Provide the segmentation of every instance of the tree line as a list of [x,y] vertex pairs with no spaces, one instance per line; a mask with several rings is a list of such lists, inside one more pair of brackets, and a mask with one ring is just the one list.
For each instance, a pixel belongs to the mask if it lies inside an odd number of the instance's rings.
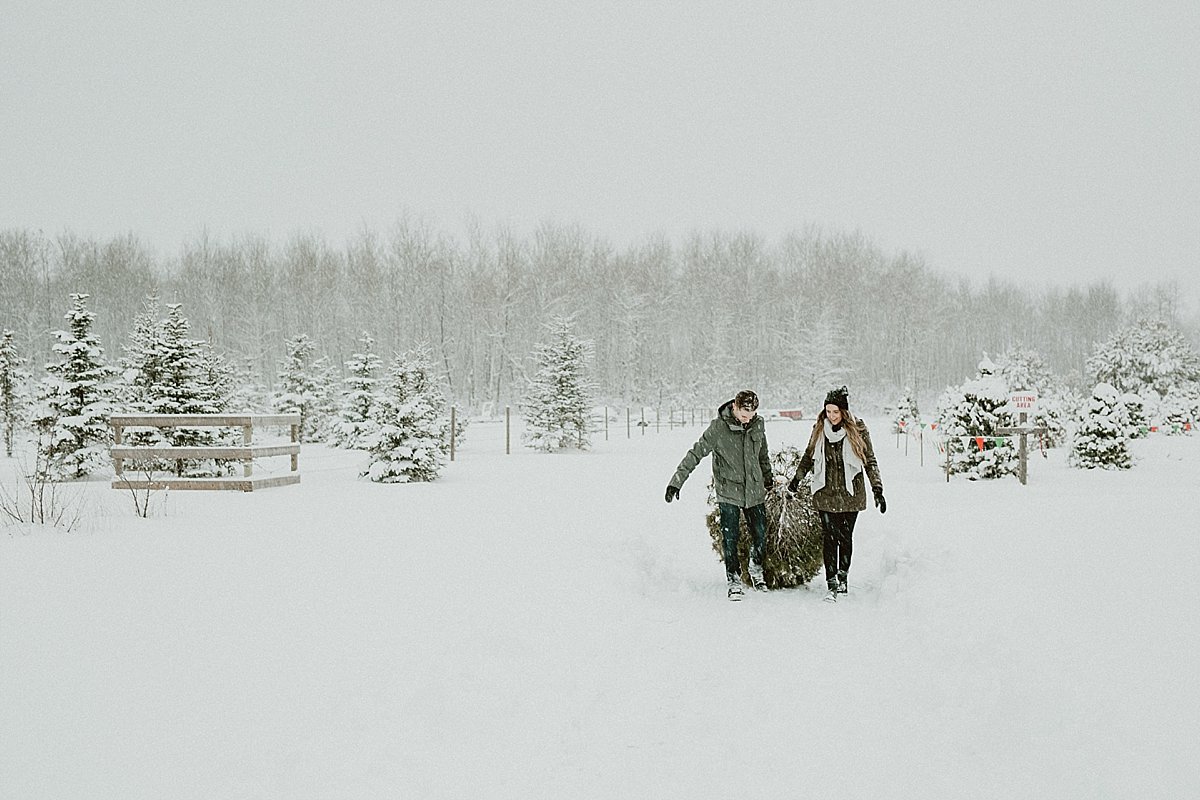
[[912,252],[886,253],[862,233],[805,229],[772,241],[751,232],[700,231],[676,243],[657,236],[620,249],[581,226],[544,223],[527,236],[473,224],[457,236],[409,216],[384,233],[366,228],[344,243],[333,244],[317,233],[297,233],[280,245],[252,233],[221,240],[202,234],[183,243],[177,255],[162,258],[133,234],[102,239],[21,229],[0,231],[0,326],[12,329],[33,364],[46,363],[72,293],[89,293],[97,337],[112,351],[128,339],[137,312],[149,294],[183,306],[197,334],[235,363],[245,364],[271,389],[290,338],[305,333],[329,363],[344,364],[366,331],[384,355],[427,344],[453,403],[472,408],[515,403],[534,368],[529,358],[553,316],[572,318],[579,336],[593,342],[592,374],[599,401],[667,406],[717,402],[738,388],[755,387],[769,405],[811,404],[832,384],[849,383],[865,402],[894,400],[905,388],[928,398],[971,371],[983,352],[1023,347],[1037,351],[1053,370],[1082,389],[1093,346],[1136,317],[1154,316],[1184,327],[1176,286],[1161,283],[1124,296],[1107,283],[1034,289],[995,277],[979,285],[937,272]]

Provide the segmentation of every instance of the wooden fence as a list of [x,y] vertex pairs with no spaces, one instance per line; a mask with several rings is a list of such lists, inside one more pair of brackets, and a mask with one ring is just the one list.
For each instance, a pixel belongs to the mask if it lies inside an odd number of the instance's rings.
[[[299,414],[264,415],[260,414],[190,414],[186,415],[124,414],[111,416],[110,423],[114,433],[114,444],[110,450],[115,473],[111,488],[134,489],[238,490],[248,492],[257,489],[299,483]],[[171,428],[240,427],[242,431],[242,446],[128,446],[123,444],[123,433],[126,428]],[[147,471],[141,479],[131,479],[124,476],[125,461],[179,460],[180,459],[219,459],[240,460],[243,464],[243,478],[219,477],[211,478],[168,476],[159,478]],[[253,476],[253,459],[286,455],[291,457],[291,470],[287,474],[258,477]],[[291,444],[253,445],[253,428],[267,426],[286,426],[290,428]]]

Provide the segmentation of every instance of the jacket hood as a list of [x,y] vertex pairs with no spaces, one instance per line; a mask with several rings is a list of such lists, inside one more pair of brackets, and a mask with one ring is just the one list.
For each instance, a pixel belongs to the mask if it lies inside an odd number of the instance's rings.
[[732,429],[739,430],[750,430],[752,427],[765,425],[761,415],[756,414],[749,423],[743,425],[734,417],[732,409],[734,402],[732,399],[722,404],[718,409],[718,417],[727,423]]

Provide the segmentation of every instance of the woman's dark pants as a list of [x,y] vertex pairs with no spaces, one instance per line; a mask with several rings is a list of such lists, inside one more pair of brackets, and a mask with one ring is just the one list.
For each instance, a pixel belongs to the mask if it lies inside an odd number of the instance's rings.
[[823,548],[824,566],[827,583],[831,589],[836,588],[839,580],[845,580],[851,563],[852,551],[852,536],[858,512],[848,512],[842,513],[819,511],[823,530]]

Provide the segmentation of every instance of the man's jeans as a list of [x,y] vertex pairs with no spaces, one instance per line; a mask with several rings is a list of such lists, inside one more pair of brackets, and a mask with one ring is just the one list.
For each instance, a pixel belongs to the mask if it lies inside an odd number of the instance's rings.
[[737,542],[738,542],[740,516],[744,511],[752,542],[750,556],[751,562],[756,565],[761,565],[766,534],[767,522],[765,503],[743,509],[736,505],[727,503],[718,503],[723,543],[723,557],[728,577],[740,577],[741,573]]

